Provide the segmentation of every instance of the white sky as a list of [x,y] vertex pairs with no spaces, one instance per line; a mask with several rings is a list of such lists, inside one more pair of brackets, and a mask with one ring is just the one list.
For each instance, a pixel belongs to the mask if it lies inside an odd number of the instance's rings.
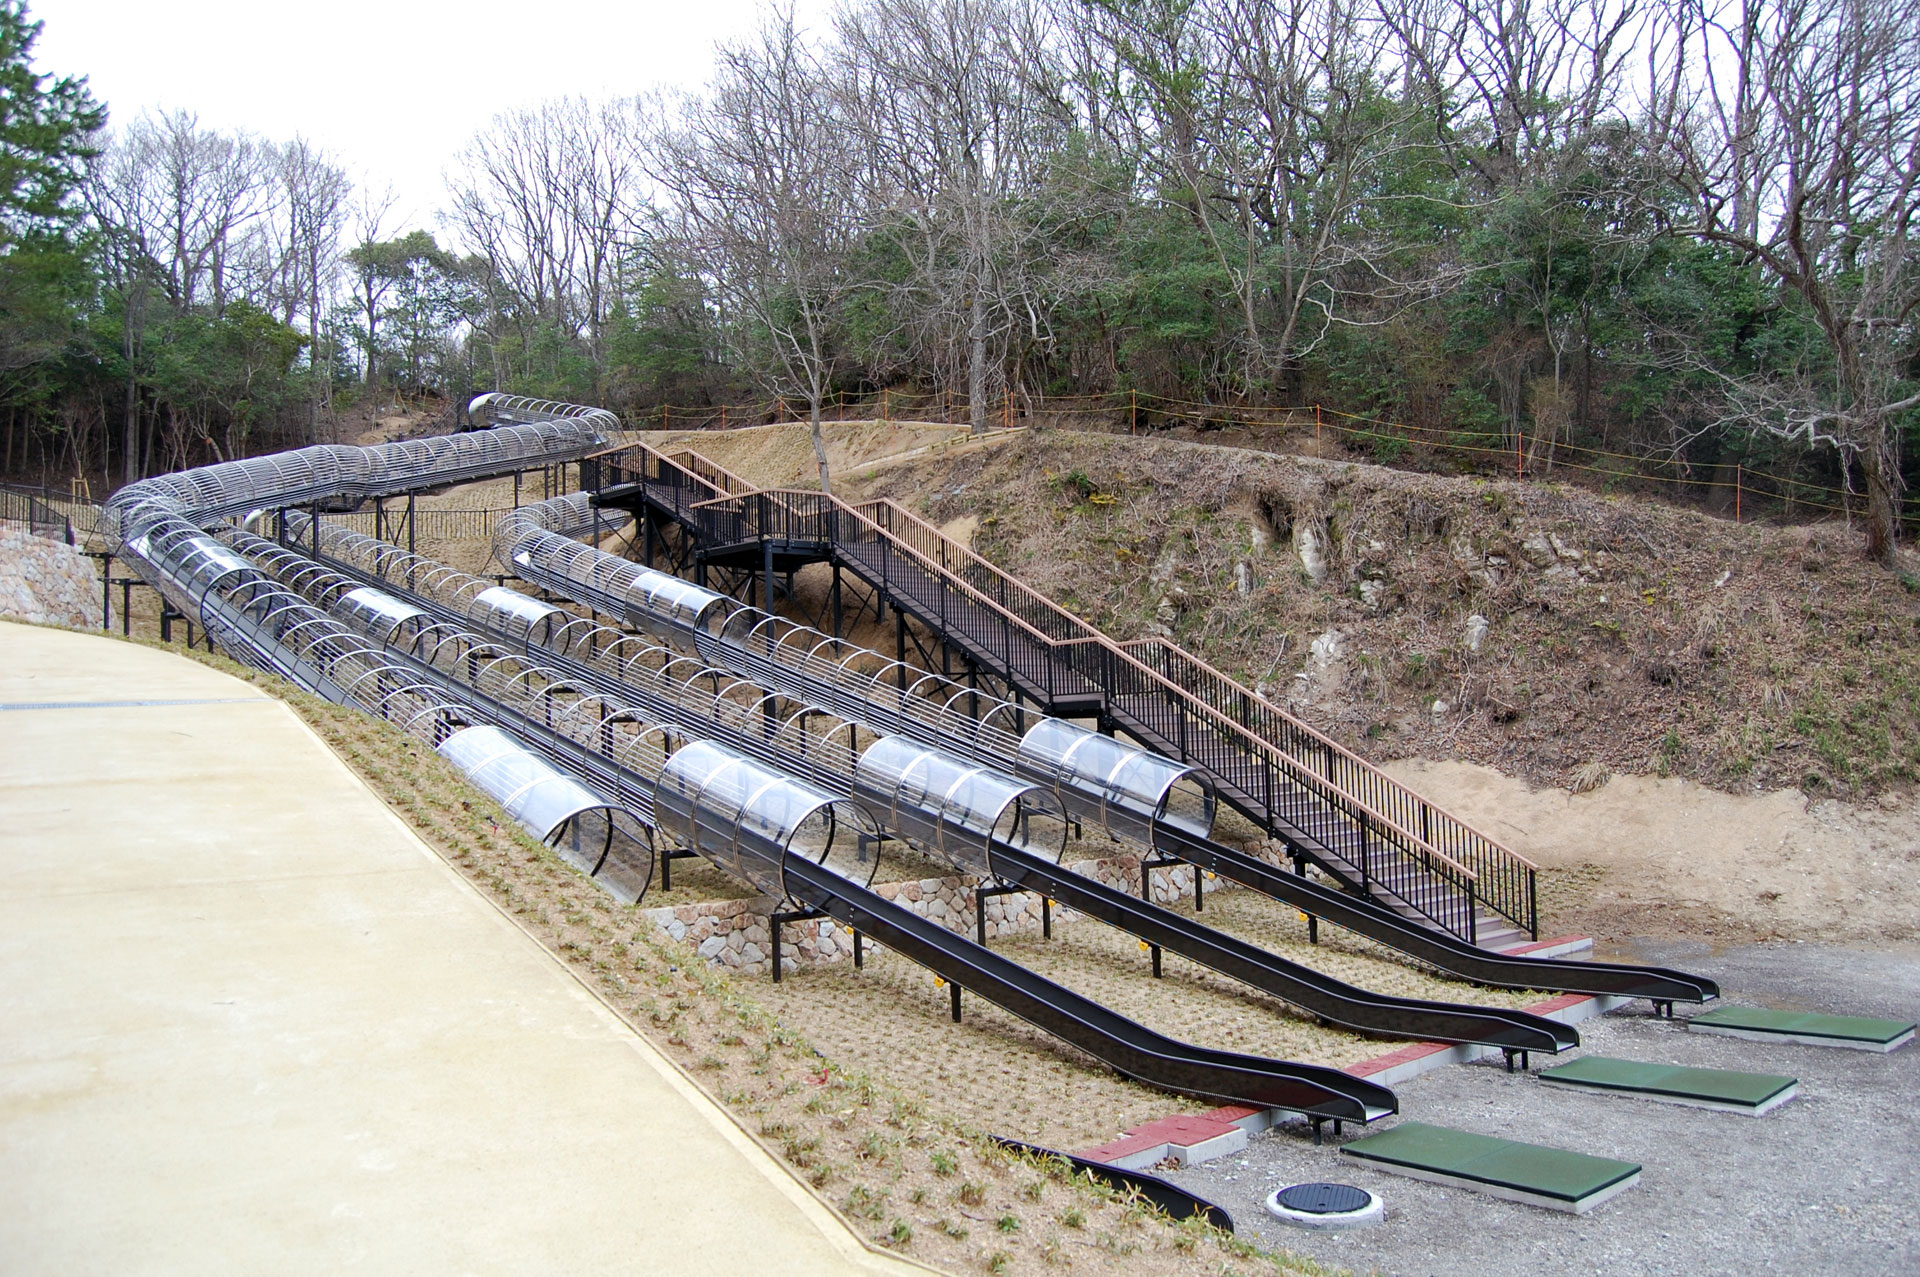
[[[380,189],[390,183],[398,199],[388,228],[434,227],[433,212],[444,203],[444,173],[457,151],[499,111],[563,95],[612,96],[668,85],[696,89],[709,75],[713,42],[747,35],[755,26],[761,0],[544,0],[420,3],[416,0],[337,0],[311,5],[272,0],[29,0],[31,18],[45,22],[34,64],[38,72],[87,76],[95,95],[122,124],[149,110],[192,110],[206,127],[247,130],[280,142],[299,134],[333,153],[358,183]],[[799,11],[815,31],[825,30],[827,0],[800,0]]]

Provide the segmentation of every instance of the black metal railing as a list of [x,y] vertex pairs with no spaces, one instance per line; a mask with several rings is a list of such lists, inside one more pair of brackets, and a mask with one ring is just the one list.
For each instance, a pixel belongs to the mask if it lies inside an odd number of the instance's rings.
[[50,491],[37,491],[11,485],[0,485],[0,521],[21,525],[33,534],[60,540],[69,545],[77,544],[73,519],[67,510],[57,508],[53,503],[55,498]]

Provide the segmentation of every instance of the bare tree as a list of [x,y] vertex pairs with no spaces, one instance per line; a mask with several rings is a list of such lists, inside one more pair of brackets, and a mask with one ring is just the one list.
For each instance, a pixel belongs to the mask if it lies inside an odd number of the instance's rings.
[[377,190],[371,187],[360,187],[350,213],[356,247],[342,257],[343,262],[352,269],[352,277],[358,292],[349,299],[365,322],[362,327],[363,385],[374,385],[377,333],[383,296],[393,283],[393,279],[372,265],[377,255],[362,251],[384,242],[389,231],[389,221],[398,198],[389,184]]
[[1108,11],[1103,36],[1124,59],[1134,95],[1151,115],[1144,154],[1159,198],[1186,211],[1209,244],[1239,310],[1241,375],[1250,386],[1288,377],[1335,323],[1381,323],[1380,315],[1449,286],[1457,276],[1443,259],[1412,278],[1397,272],[1364,212],[1387,198],[1385,174],[1409,152],[1433,145],[1415,126],[1425,108],[1384,94],[1381,81],[1396,65],[1392,35],[1354,0],[1173,0]]
[[1045,10],[1028,0],[868,0],[840,15],[840,82],[865,151],[866,201],[879,212],[881,226],[912,264],[912,277],[893,292],[918,316],[924,336],[963,348],[972,428],[986,428],[994,370],[1006,368],[1005,350],[1015,332],[1043,345],[1050,340],[1044,228],[1019,201],[1034,189],[1068,121]]
[[250,299],[291,327],[303,320],[308,335],[309,393],[308,441],[318,441],[321,407],[331,402],[332,351],[323,346],[322,333],[334,299],[340,259],[340,243],[349,215],[353,184],[333,158],[298,136],[289,144],[273,148],[274,172],[279,196],[270,212],[252,227],[243,246],[242,260],[249,283],[245,290]]
[[1807,316],[1820,346],[1802,359],[1774,355],[1756,372],[1717,368],[1730,403],[1723,423],[1835,447],[1861,465],[1867,484],[1866,553],[1890,565],[1896,543],[1901,415],[1920,407],[1914,356],[1920,309],[1920,269],[1912,237],[1920,193],[1920,0],[1729,0],[1674,0],[1663,13],[1646,116],[1652,141],[1690,205],[1676,231],[1735,251]]
[[1476,174],[1487,192],[1497,192],[1542,169],[1606,121],[1618,118],[1622,76],[1631,57],[1644,50],[1643,0],[1372,0],[1372,14],[1395,37],[1392,52],[1408,97],[1429,113],[1434,134],[1457,165]]
[[461,169],[454,180],[452,219],[460,235],[509,294],[505,301],[527,342],[538,323],[548,323],[567,336],[584,338],[597,377],[606,367],[605,332],[631,245],[638,236],[648,207],[641,185],[640,149],[646,133],[642,104],[635,98],[596,103],[570,97],[502,114],[461,153]]
[[156,287],[176,311],[185,311],[205,301],[218,313],[228,304],[228,268],[251,224],[272,209],[275,198],[270,147],[247,135],[229,136],[203,129],[189,112],[141,118],[117,135],[103,134],[85,186],[91,216],[107,249],[109,275],[123,302],[122,356],[127,367],[123,411],[125,477],[130,483],[143,473],[138,382],[149,307]]
[[174,305],[183,310],[207,300],[219,313],[229,297],[228,269],[245,229],[272,208],[277,197],[272,148],[248,134],[227,135],[201,128],[193,113],[176,112],[138,119],[113,141],[95,172],[103,203],[125,226],[138,232],[148,254],[161,269],[163,286]]
[[755,39],[719,48],[715,78],[703,97],[687,102],[677,124],[665,131],[654,152],[656,180],[673,195],[687,241],[712,283],[719,304],[730,313],[746,356],[776,392],[805,395],[822,489],[832,491],[821,425],[822,405],[846,356],[840,324],[845,301],[864,285],[853,268],[864,227],[854,182],[857,156],[824,67],[803,39],[790,8],[771,13]]

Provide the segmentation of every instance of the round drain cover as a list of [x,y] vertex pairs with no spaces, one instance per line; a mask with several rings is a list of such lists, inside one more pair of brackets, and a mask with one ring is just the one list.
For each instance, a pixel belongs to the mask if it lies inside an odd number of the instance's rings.
[[1269,1195],[1265,1203],[1269,1212],[1282,1221],[1303,1227],[1320,1229],[1353,1227],[1373,1223],[1383,1217],[1383,1207],[1379,1198],[1366,1190],[1350,1185],[1321,1182],[1311,1182],[1282,1187]]
[[1275,1196],[1278,1204],[1288,1209],[1317,1215],[1350,1213],[1364,1208],[1371,1199],[1371,1194],[1354,1186],[1332,1183],[1317,1182],[1297,1184],[1282,1190]]

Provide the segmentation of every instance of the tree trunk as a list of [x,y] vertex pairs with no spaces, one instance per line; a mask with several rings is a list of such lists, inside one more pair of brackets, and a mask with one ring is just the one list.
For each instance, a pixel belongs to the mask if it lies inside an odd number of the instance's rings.
[[983,434],[987,429],[987,319],[985,299],[977,280],[970,306],[969,410],[972,434]]
[[306,299],[309,316],[309,343],[308,347],[309,369],[309,418],[308,443],[313,444],[319,443],[319,426],[323,393],[322,377],[331,377],[331,359],[321,362],[317,249],[308,247],[308,273],[309,295]]
[[1880,423],[1869,435],[1871,442],[1860,454],[1867,481],[1866,554],[1870,560],[1887,567],[1895,566],[1894,551],[1897,538],[1897,518],[1894,486],[1898,472],[1887,438],[1886,424]]
[[130,332],[127,343],[128,372],[125,390],[123,436],[124,456],[124,483],[133,483],[140,478],[140,449],[139,426],[138,383],[133,361]]
[[810,395],[810,431],[823,493],[831,495],[830,471],[822,431],[821,407],[822,393],[816,386]]

